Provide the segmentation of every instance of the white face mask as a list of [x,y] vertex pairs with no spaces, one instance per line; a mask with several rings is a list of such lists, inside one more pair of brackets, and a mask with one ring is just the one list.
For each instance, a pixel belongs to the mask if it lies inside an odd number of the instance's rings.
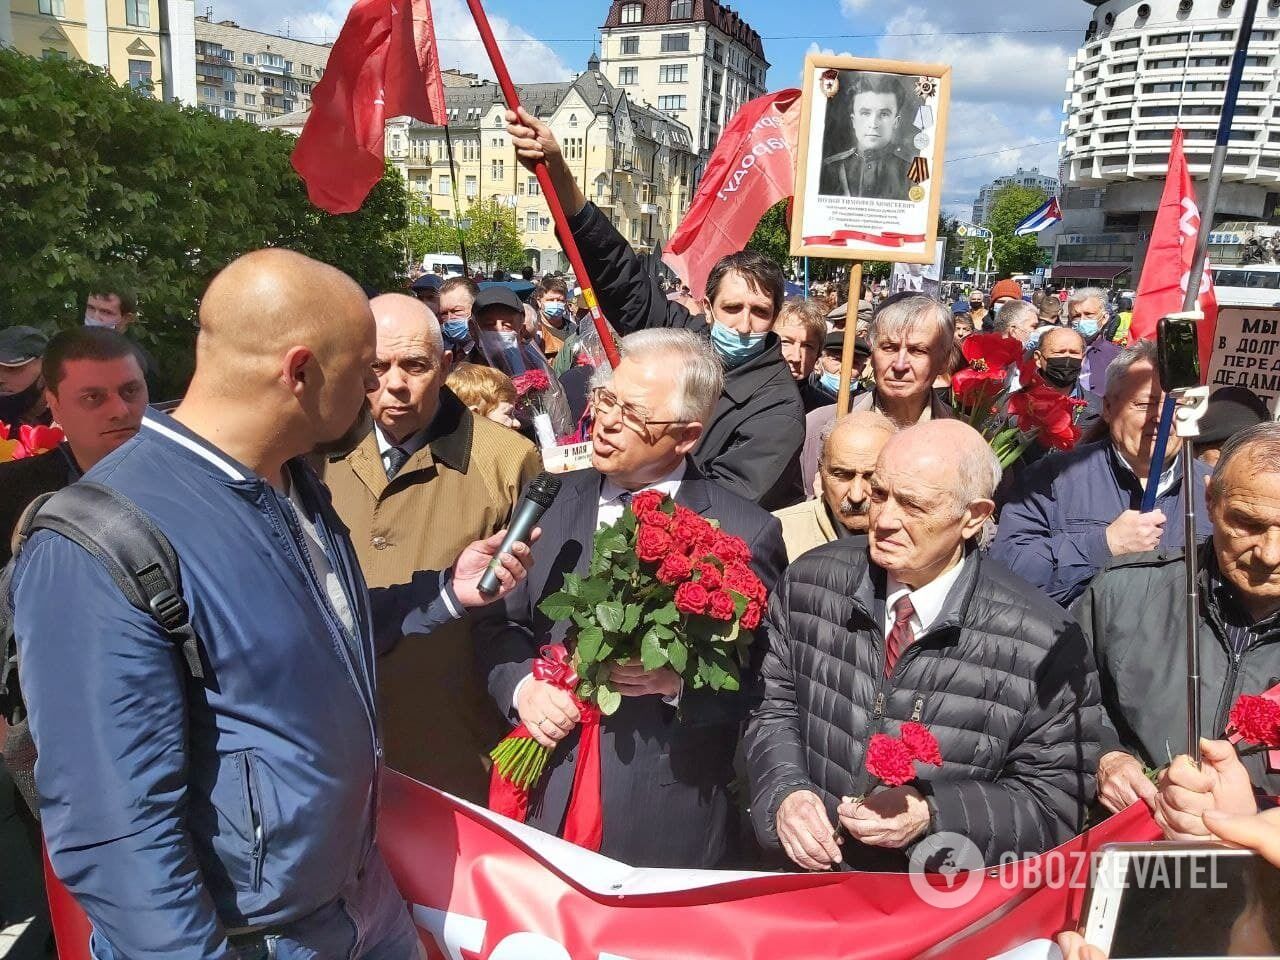
[[105,321],[93,316],[86,314],[84,318],[84,326],[89,327],[115,329],[115,324],[110,321]]

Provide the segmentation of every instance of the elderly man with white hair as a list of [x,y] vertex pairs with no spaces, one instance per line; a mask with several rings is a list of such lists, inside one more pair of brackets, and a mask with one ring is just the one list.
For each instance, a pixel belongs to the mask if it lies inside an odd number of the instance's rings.
[[[955,420],[919,424],[888,439],[871,480],[869,543],[840,540],[815,549],[792,563],[771,601],[765,629],[767,644],[744,740],[757,838],[804,869],[905,869],[908,852],[934,834],[958,833],[970,840],[985,863],[1044,852],[1079,832],[1091,801],[1102,721],[1096,670],[1078,624],[1034,588],[976,549],[979,535],[991,512],[1000,466],[978,432]],[[875,734],[895,736],[912,720],[928,727],[941,745],[941,767],[917,764],[913,783],[881,788],[864,764]]]
[[[1154,445],[1164,398],[1156,368],[1156,343],[1144,340],[1124,350],[1108,369],[1103,408],[1107,437],[1041,460],[1021,474],[1000,513],[998,534],[991,553],[1065,606],[1083,593],[1094,575],[1116,557],[1160,549],[1180,550],[1183,545],[1184,485],[1178,452],[1182,441],[1171,435],[1163,464],[1152,464]],[[1195,475],[1190,485],[1196,504],[1199,538],[1211,533],[1203,499],[1208,467],[1196,460]],[[1154,511],[1139,512],[1147,485],[1153,481],[1157,486]]]
[[[633,333],[620,340],[621,361],[615,371],[598,370],[592,395],[592,468],[565,475],[560,493],[542,519],[536,571],[525,588],[477,618],[477,646],[494,702],[513,724],[521,721],[544,746],[555,747],[547,772],[531,799],[529,823],[549,833],[562,834],[579,753],[578,711],[568,694],[530,674],[542,644],[564,642],[573,624],[549,620],[537,607],[542,598],[559,590],[567,574],[587,574],[597,527],[617,522],[634,494],[657,490],[746,541],[752,552],[752,569],[772,589],[787,561],[779,522],[762,508],[706,478],[691,457],[714,413],[724,382],[723,368],[708,342],[689,330],[655,328]],[[635,663],[614,667],[612,683],[624,697],[621,707],[602,721],[600,748],[603,836],[600,853],[635,866],[702,868],[719,866],[734,855],[733,761],[746,704],[742,695],[682,689],[679,676],[669,668],[647,670]]]
[[874,315],[868,335],[875,387],[854,400],[852,410],[875,410],[884,414],[900,429],[925,421],[953,417],[952,409],[937,397],[932,388],[937,377],[945,371],[952,350],[954,331],[952,315],[947,307],[934,299],[916,294],[900,294],[885,302]]

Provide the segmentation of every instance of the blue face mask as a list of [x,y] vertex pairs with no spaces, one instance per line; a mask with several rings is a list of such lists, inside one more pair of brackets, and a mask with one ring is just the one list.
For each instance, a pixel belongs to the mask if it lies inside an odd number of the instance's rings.
[[840,381],[840,377],[839,373],[830,373],[825,371],[819,376],[819,381],[822,387],[832,396],[838,396]]
[[554,302],[549,302],[543,305],[543,312],[547,317],[556,318],[564,316],[566,309],[566,304],[563,302],[556,301]]
[[442,335],[449,340],[455,342],[465,341],[469,336],[469,318],[447,320],[441,324]]
[[1082,317],[1077,321],[1076,328],[1079,333],[1087,339],[1097,334],[1100,328],[1099,319],[1091,317]]
[[713,345],[726,367],[732,369],[760,354],[764,349],[768,332],[742,334],[713,320],[710,333],[710,337]]

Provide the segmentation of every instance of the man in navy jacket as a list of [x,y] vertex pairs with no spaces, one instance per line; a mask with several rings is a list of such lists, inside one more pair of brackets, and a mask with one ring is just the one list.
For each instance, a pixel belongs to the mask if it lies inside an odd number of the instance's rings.
[[[1103,413],[1110,435],[1102,441],[1084,444],[1069,452],[1048,457],[1024,471],[1001,513],[992,554],[1065,607],[1084,592],[1093,576],[1115,557],[1159,549],[1182,549],[1185,484],[1177,455],[1182,441],[1170,436],[1165,463],[1152,465],[1152,450],[1164,398],[1157,379],[1155,343],[1144,340],[1123,351],[1108,368]],[[1197,461],[1191,491],[1196,503],[1199,539],[1208,536],[1211,529],[1205,506],[1205,482],[1210,470]],[[1158,484],[1155,511],[1140,513],[1145,486],[1152,481]]]
[[[373,697],[376,644],[403,632],[422,633],[481,601],[474,584],[500,541],[468,547],[450,575],[421,574],[412,583],[369,594],[348,536],[303,455],[340,449],[358,435],[365,392],[373,386],[374,324],[365,295],[341,272],[285,250],[249,253],[214,278],[201,307],[196,376],[172,418],[149,411],[139,433],[85,475],[128,496],[170,540],[181,562],[184,593],[201,646],[203,680],[188,675],[173,643],[150,617],[130,605],[99,561],[59,535],[43,530],[25,546],[13,588],[23,685],[39,755],[36,772],[45,835],[54,870],[89,914],[98,958],[220,958],[296,954],[404,960],[420,955],[417,935],[377,848],[375,835],[382,756]],[[523,560],[506,556],[501,577],[507,590],[523,575]]]

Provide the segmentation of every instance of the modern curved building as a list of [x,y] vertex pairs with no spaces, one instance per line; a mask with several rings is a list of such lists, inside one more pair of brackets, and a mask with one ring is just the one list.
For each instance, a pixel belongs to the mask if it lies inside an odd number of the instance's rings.
[[[1193,177],[1202,185],[1208,174],[1234,46],[1242,18],[1242,0],[1087,0],[1091,12],[1084,45],[1071,61],[1062,152],[1064,221],[1057,233],[1053,278],[1062,282],[1113,281],[1120,286],[1136,286],[1164,182],[1174,126],[1184,128],[1186,157]],[[1252,36],[1215,222],[1277,220],[1280,194],[1280,0],[1261,0]],[[1219,260],[1232,259],[1225,249]]]

